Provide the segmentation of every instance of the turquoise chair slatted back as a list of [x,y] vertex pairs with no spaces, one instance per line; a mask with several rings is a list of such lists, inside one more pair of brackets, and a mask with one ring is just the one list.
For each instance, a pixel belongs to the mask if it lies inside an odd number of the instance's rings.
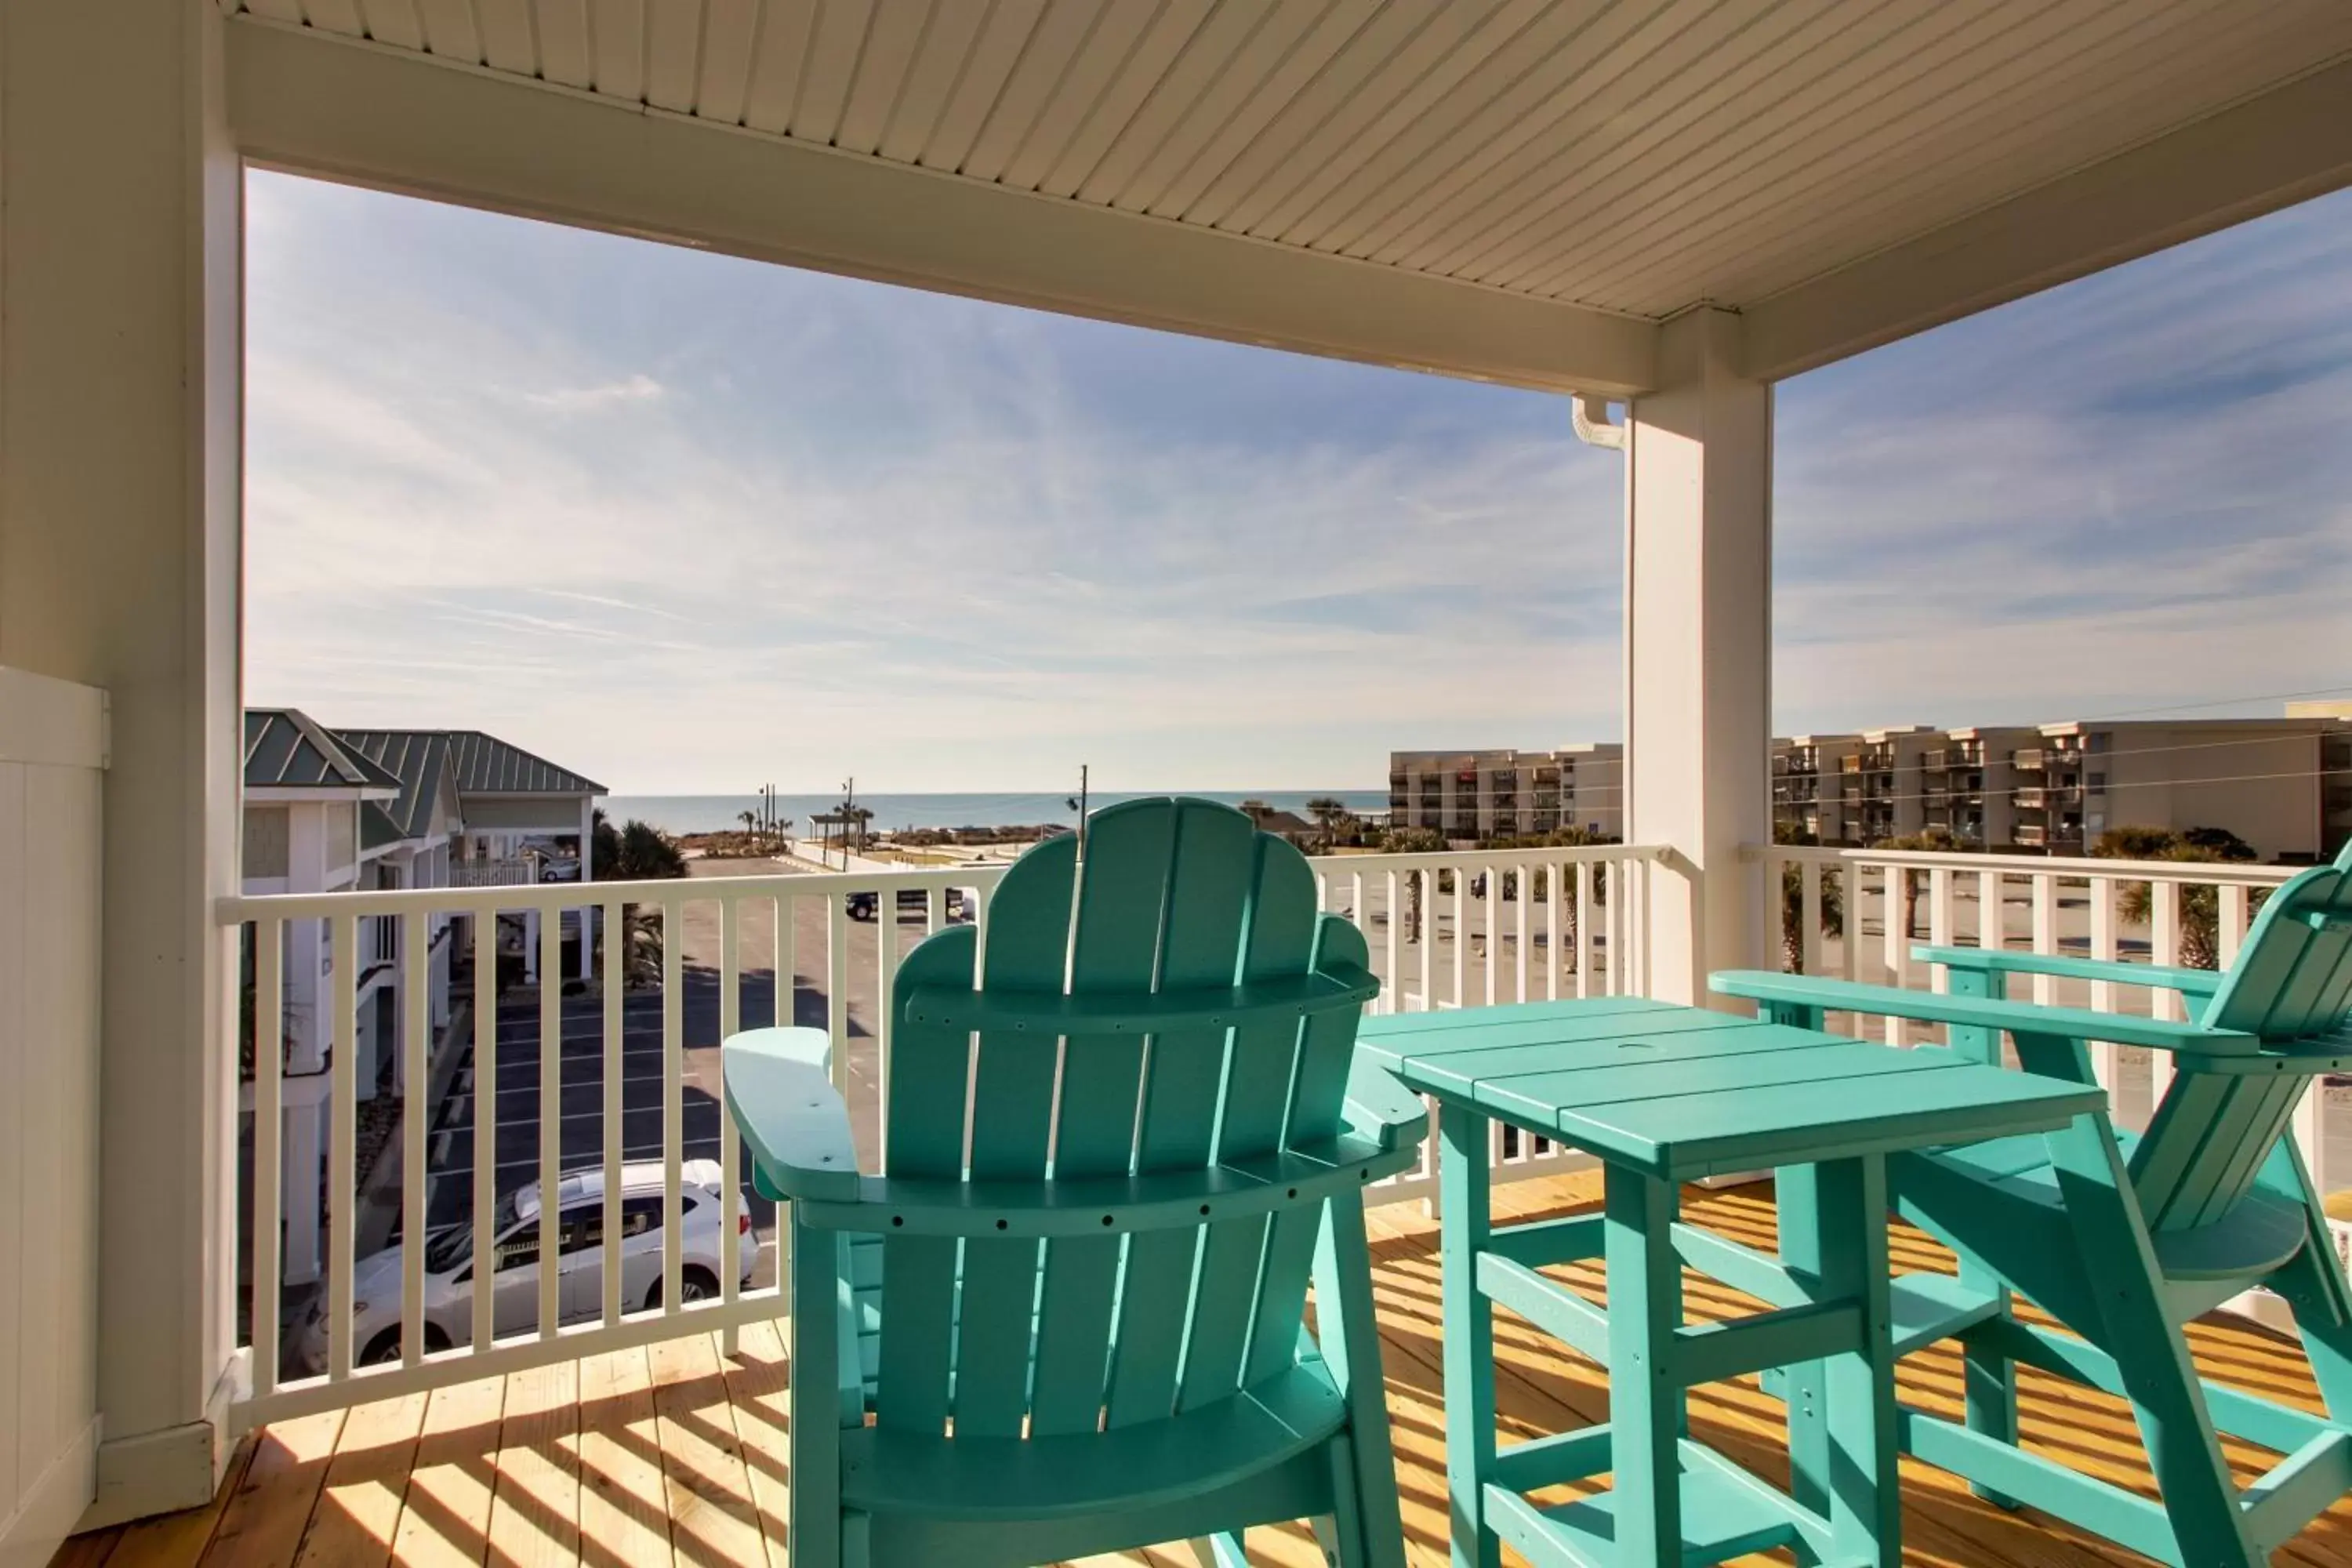
[[[2135,1190],[2151,1229],[2191,1229],[2223,1218],[2249,1192],[2286,1129],[2311,1073],[2293,1069],[2251,1073],[2235,1069],[2242,1064],[2181,1055],[2174,1082],[2135,1153],[2130,1170]],[[2284,1047],[2345,1032],[2352,1005],[2352,848],[2334,863],[2303,871],[2274,892],[2261,910],[2231,969],[2205,1005],[2200,1022],[2259,1036],[2266,1045]]]
[[[971,986],[978,957],[982,991],[1121,998],[1334,973],[1362,977],[1369,954],[1352,924],[1320,913],[1313,872],[1298,851],[1226,805],[1166,797],[1109,807],[1089,821],[1083,865],[1068,835],[1035,846],[1008,870],[988,910],[984,953],[973,927],[950,928],[917,946],[894,983],[885,1164],[888,1176],[1014,1183],[1201,1172],[1328,1140],[1339,1132],[1359,1009],[1236,1011],[1215,1025],[1147,1034],[1128,1026],[1069,1036],[985,1026],[976,1036],[908,1003],[927,988]],[[1223,1400],[1297,1356],[1321,1204],[1188,1227],[1039,1240],[885,1237],[876,1416],[880,1425],[965,1436],[1043,1436],[1129,1426]]]

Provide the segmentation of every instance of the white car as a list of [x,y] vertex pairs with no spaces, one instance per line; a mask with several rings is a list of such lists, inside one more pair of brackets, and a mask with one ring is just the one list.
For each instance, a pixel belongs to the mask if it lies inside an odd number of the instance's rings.
[[[747,1284],[760,1251],[744,1201],[739,1195],[734,1247],[721,1245],[721,1165],[708,1159],[686,1161],[681,1167],[681,1302],[718,1297],[730,1249],[738,1280]],[[603,1312],[604,1172],[591,1168],[560,1179],[559,1314],[564,1323],[596,1320]],[[538,1328],[541,1198],[535,1181],[504,1195],[495,1210],[493,1326],[497,1337],[534,1331]],[[665,1167],[656,1161],[622,1167],[621,1302],[625,1312],[660,1306]],[[434,1230],[425,1239],[423,1309],[427,1352],[470,1344],[475,1255],[471,1224]],[[401,1360],[403,1246],[397,1245],[358,1261],[353,1277],[354,1316],[352,1342],[358,1364],[378,1364]],[[294,1347],[297,1360],[312,1374],[325,1372],[329,1358],[324,1291],[305,1318]]]

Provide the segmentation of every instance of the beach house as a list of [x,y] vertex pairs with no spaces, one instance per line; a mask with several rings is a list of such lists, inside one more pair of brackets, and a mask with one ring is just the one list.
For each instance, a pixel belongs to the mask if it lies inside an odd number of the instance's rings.
[[[1466,1006],[1595,988],[1705,1003],[1710,972],[1779,964],[1928,985],[1883,909],[1913,889],[1933,933],[2115,957],[2126,889],[2153,887],[2147,953],[2168,963],[2191,918],[2217,923],[2225,957],[2277,869],[1772,845],[1772,508],[1776,384],[2352,183],[2352,8],[2337,0],[1934,3],[1924,0],[1467,0],[1462,4],[849,0],[147,0],[0,5],[0,1561],[39,1563],[66,1534],[193,1508],[172,1537],[289,1564],[318,1529],[384,1556],[407,1530],[461,1557],[635,1562],[670,1552],[772,1562],[774,1321],[800,1309],[764,1283],[683,1301],[674,1248],[658,1309],[559,1326],[554,1269],[533,1331],[428,1356],[419,1331],[390,1366],[354,1365],[352,1232],[331,1226],[319,1263],[328,1372],[281,1381],[275,1336],[293,1193],[278,1148],[295,1065],[262,1048],[244,1095],[238,1038],[281,1038],[299,928],[320,944],[330,1214],[352,1213],[363,971],[383,921],[404,1008],[424,1007],[434,927],[462,920],[478,982],[497,914],[578,912],[660,914],[659,1005],[570,1009],[541,985],[540,1075],[499,1089],[539,1121],[532,1173],[549,1191],[575,1157],[620,1172],[624,1110],[657,1142],[674,1212],[688,1121],[712,1110],[679,1011],[689,905],[735,937],[703,976],[733,1029],[751,969],[828,1027],[870,1105],[887,1014],[852,1009],[896,970],[914,930],[849,933],[845,895],[994,885],[971,868],[618,885],[456,883],[247,894],[247,868],[276,865],[244,775],[245,170],[257,167],[1008,304],[1542,391],[1622,468],[1622,844],[1318,862],[1329,910],[1352,911],[1384,982],[1379,1007]],[[280,715],[286,875],[434,869],[448,816],[363,746]],[[1402,1399],[1425,1402],[1399,1462],[1417,1551],[1446,1550],[1425,1356],[1440,1337],[1428,1247],[1398,1205],[1381,1303]],[[1946,1561],[2091,1564],[2126,1557],[1905,1471]],[[2198,1342],[2278,1387],[2309,1388],[2300,1362],[2223,1326]],[[1500,1178],[1558,1179],[1568,1157],[1543,1139],[1493,1144]],[[1512,1420],[1567,1422],[1567,1373],[1506,1389]],[[2095,1062],[2123,1119],[2146,1113],[2141,1064],[2111,1051]],[[2312,1094],[2294,1125],[2326,1185],[2327,1100]],[[590,1387],[625,1352],[666,1368],[662,1386]],[[529,574],[488,516],[473,570]],[[602,1110],[603,1142],[556,1137],[574,1100]],[[488,835],[577,834],[576,816],[492,822]],[[649,1501],[581,1479],[594,1446]],[[723,1224],[745,1223],[733,1141],[726,1142]],[[2056,1426],[2130,1430],[2088,1398]],[[483,1160],[470,1197],[485,1225],[504,1192]],[[422,1142],[400,1201],[422,1214]],[[253,1295],[240,1306],[239,1234],[250,1238]],[[2291,1490],[2339,1474],[2334,1447]],[[1381,1193],[1427,1197],[1426,1171]]]
[[[329,730],[298,709],[246,710],[242,826],[243,890],[249,895],[308,894],[460,886],[510,886],[592,876],[580,852],[601,785],[480,731]],[[320,1279],[332,1044],[328,1017],[336,957],[321,929],[289,926],[275,962],[279,985],[284,1284],[303,1286]],[[426,1045],[452,1022],[452,952],[472,949],[468,919],[438,911],[424,920],[422,963],[403,962],[404,922],[385,915],[368,916],[357,928],[352,1077],[356,1100],[399,1095],[410,1038],[407,989],[419,986]],[[523,910],[504,922],[511,928],[494,949],[517,952],[526,981],[538,979],[540,910]],[[568,835],[574,847],[570,862],[520,851],[523,844]],[[569,916],[578,973],[588,973],[590,916]],[[256,1042],[243,1040],[242,1104],[250,1112]],[[248,945],[238,956],[244,985],[255,985],[260,961]]]

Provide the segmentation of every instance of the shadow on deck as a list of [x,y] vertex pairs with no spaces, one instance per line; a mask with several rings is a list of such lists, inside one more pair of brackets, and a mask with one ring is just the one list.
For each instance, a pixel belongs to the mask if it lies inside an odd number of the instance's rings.
[[[783,1564],[789,1452],[782,1337],[764,1323],[743,1331],[740,1356],[724,1359],[709,1334],[280,1424],[247,1440],[213,1507],[73,1539],[54,1568],[290,1568],[299,1564],[477,1563],[619,1568]],[[1436,1227],[1408,1203],[1373,1211],[1373,1247],[1400,1492],[1412,1561],[1446,1562]],[[2007,1514],[1976,1500],[1953,1477],[1905,1461],[1906,1563],[1987,1568],[2085,1568],[2145,1561],[2033,1512]],[[1507,1311],[1497,1311],[1497,1398],[1506,1442],[1606,1420],[1606,1380]],[[2154,1495],[2135,1428],[2123,1404],[2025,1370],[2021,1400],[2029,1443]],[[2198,1361],[2210,1375],[2315,1410],[2317,1393],[2294,1343],[2233,1320],[2210,1320],[2191,1329]],[[1779,1408],[1748,1378],[1696,1393],[1693,1434],[1777,1485],[1787,1480]],[[1773,1219],[1769,1184],[1686,1194],[1686,1218],[1750,1245],[1770,1246]],[[1496,1189],[1497,1219],[1525,1219],[1595,1206],[1598,1177],[1570,1176]],[[2277,1552],[2278,1563],[2335,1568],[2352,1561],[2352,1500],[2346,1500]],[[1946,1345],[1903,1363],[1903,1397],[1932,1409],[1959,1410],[1959,1357]],[[1321,1561],[1302,1526],[1251,1533],[1252,1561],[1304,1568]],[[1757,1310],[1758,1303],[1686,1273],[1691,1311],[1711,1319]],[[1896,1230],[1899,1268],[1949,1268],[1949,1256],[1914,1231]],[[1189,1551],[1171,1547],[1097,1562],[1191,1563]],[[2242,1444],[2231,1448],[2242,1484],[2273,1458]],[[1599,1300],[1597,1267],[1554,1270]]]

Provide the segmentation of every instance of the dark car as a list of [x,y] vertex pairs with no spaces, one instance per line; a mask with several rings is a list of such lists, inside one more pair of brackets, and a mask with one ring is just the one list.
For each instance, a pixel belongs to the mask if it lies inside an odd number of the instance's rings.
[[[870,921],[877,918],[879,896],[872,890],[847,894],[847,911],[851,919]],[[927,913],[929,894],[920,889],[901,889],[898,894],[898,910],[900,920]],[[950,923],[966,920],[966,900],[964,889],[951,887],[946,890],[945,907],[946,918]]]

